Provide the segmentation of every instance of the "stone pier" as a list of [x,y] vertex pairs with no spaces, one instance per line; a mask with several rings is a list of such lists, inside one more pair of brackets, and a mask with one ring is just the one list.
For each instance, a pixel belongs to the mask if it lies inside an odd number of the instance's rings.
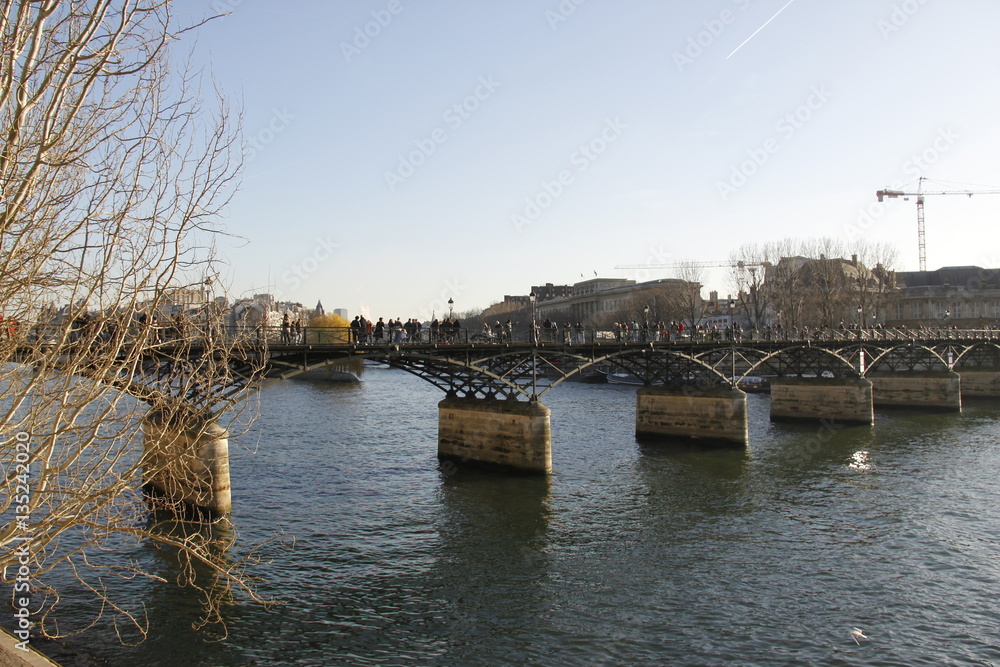
[[946,411],[961,411],[961,379],[958,373],[950,371],[929,371],[927,372],[900,372],[882,375],[877,373],[868,376],[873,385],[874,405],[893,407],[905,407]]
[[217,516],[228,514],[232,510],[228,441],[229,433],[214,420],[164,408],[152,408],[144,420],[144,450],[142,462],[145,488],[158,507],[168,508],[178,513]]
[[440,459],[456,461],[464,464],[525,473],[546,474],[551,472],[551,445],[550,410],[539,402],[449,397],[438,403],[439,418],[438,455]]
[[994,370],[963,370],[959,371],[961,393],[962,397],[979,398],[1000,398],[1000,371]]
[[711,442],[746,445],[748,441],[747,398],[745,392],[726,387],[701,390],[691,387],[650,387],[641,387],[637,392],[636,405],[636,436],[640,438],[688,438]]
[[770,416],[772,420],[827,420],[844,423],[873,425],[874,421],[872,383],[864,378],[779,377],[771,380],[771,399]]

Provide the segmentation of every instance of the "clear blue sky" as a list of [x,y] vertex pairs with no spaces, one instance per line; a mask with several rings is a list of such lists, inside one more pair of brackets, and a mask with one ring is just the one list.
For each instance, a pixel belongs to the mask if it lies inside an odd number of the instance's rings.
[[[743,243],[786,238],[857,235],[898,245],[903,271],[917,269],[916,212],[913,200],[876,206],[875,191],[890,184],[914,183],[918,176],[960,184],[1000,186],[1000,39],[1000,4],[992,0],[713,0],[709,1],[597,0],[400,0],[344,1],[179,0],[174,11],[182,21],[230,7],[232,14],[203,27],[194,46],[195,61],[212,70],[220,87],[244,108],[247,157],[244,182],[225,224],[248,243],[221,247],[231,266],[232,297],[268,290],[288,299],[385,317],[428,317],[451,297],[457,310],[481,307],[544,282],[567,284],[592,276],[667,277],[670,271],[624,272],[615,265],[722,259]],[[965,263],[1000,268],[1000,195],[927,198],[928,268]],[[728,291],[722,271],[708,275],[708,287]],[[874,214],[871,223],[857,224],[867,206]]]

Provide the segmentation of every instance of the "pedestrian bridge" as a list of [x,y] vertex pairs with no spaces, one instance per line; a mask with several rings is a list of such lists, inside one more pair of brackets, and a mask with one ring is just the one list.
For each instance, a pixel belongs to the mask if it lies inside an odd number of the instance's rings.
[[635,420],[637,437],[692,440],[741,446],[749,443],[745,386],[749,378],[766,378],[771,394],[771,419],[823,420],[828,424],[874,424],[874,405],[960,411],[963,397],[1000,397],[1000,330],[849,330],[792,339],[709,339],[643,340],[642,334],[624,341],[607,332],[589,331],[501,340],[471,337],[462,331],[396,342],[355,340],[348,330],[307,329],[300,341],[281,341],[278,332],[229,333],[233,343],[220,355],[219,346],[191,342],[153,346],[139,371],[113,381],[151,405],[146,434],[150,468],[160,471],[147,482],[171,499],[222,514],[230,510],[227,432],[216,423],[217,407],[297,375],[357,360],[374,360],[410,372],[443,390],[439,411],[438,455],[443,459],[519,472],[546,474],[551,471],[550,412],[540,399],[563,382],[598,370],[628,373],[638,384]]

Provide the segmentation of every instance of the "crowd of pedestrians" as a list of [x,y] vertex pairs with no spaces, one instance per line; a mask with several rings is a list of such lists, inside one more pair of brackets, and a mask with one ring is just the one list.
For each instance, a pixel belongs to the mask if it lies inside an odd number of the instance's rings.
[[289,313],[284,313],[281,325],[281,342],[286,345],[297,344],[305,344],[305,330],[299,317],[292,322]]
[[358,315],[350,322],[350,343],[366,345],[417,343],[445,343],[460,342],[462,338],[462,326],[459,319],[445,318],[442,322],[436,318],[431,321],[426,329],[418,319],[412,317],[405,322],[400,318],[385,320],[380,316],[376,322]]

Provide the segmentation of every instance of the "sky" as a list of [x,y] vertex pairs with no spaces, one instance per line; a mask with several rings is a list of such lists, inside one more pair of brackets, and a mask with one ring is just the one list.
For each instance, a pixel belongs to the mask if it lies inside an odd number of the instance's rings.
[[[894,243],[899,252],[898,271],[919,268],[915,200],[878,203],[874,192],[885,187],[912,190],[921,175],[936,182],[927,189],[1000,190],[1000,39],[1000,4],[992,0],[503,0],[314,0],[177,0],[173,12],[181,23],[224,11],[182,46],[244,115],[244,179],[222,223],[240,240],[220,244],[231,299],[267,291],[283,299],[377,317],[440,317],[452,298],[456,312],[482,307],[548,282],[567,285],[596,276],[645,280],[675,276],[678,261],[725,262],[741,244],[814,237]],[[956,265],[1000,266],[1000,195],[926,197],[927,268]],[[732,291],[725,268],[705,273],[706,290]]]

